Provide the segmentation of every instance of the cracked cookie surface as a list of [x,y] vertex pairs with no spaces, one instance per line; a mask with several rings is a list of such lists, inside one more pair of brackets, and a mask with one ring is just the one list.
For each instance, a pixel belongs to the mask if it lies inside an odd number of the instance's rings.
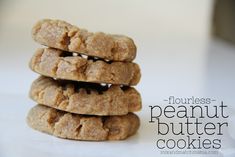
[[139,82],[141,75],[139,66],[135,63],[125,62],[107,62],[102,60],[92,59],[87,59],[80,56],[73,56],[73,54],[59,50],[51,48],[42,48],[37,50],[33,57],[32,57],[29,65],[32,70],[42,75],[60,79],[80,81],[87,82],[100,83],[104,83],[124,85],[135,85]]
[[83,116],[81,115],[68,113],[61,111],[48,107],[40,105],[37,105],[31,109],[28,114],[27,118],[27,122],[30,127],[36,130],[43,132],[62,138],[77,140],[102,141],[105,140],[120,140],[125,139],[130,136],[136,133],[138,129],[140,124],[140,120],[135,114],[131,113],[121,116]]
[[129,62],[133,60],[136,56],[136,47],[132,39],[126,36],[120,35],[114,35],[102,33],[103,32],[91,33],[84,29],[81,29],[66,22],[65,21],[57,20],[44,19],[36,23],[32,30],[32,36],[35,41],[43,45],[59,49],[66,51],[74,52],[88,55],[89,56],[94,56],[110,60],[119,61],[125,61]]
[[121,87],[117,85],[103,86],[99,84],[79,82],[74,81],[56,80],[47,77],[41,76],[32,83],[29,95],[31,99],[32,99],[38,103],[61,110],[68,112],[80,114],[95,115],[124,115],[129,113],[127,112],[135,112],[141,110],[141,99],[140,95],[134,88],[130,87]]

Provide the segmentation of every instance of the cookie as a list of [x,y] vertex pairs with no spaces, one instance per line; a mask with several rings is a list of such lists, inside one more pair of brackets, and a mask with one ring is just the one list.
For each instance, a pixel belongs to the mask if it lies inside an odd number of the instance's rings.
[[67,52],[51,48],[42,48],[38,49],[32,58],[29,65],[32,70],[42,75],[56,78],[60,79],[80,81],[86,82],[101,83],[115,84],[128,85],[136,85],[139,81],[141,76],[139,67],[136,63],[124,62],[107,62],[103,60],[91,58],[84,58],[81,56],[77,56]]
[[40,105],[37,105],[30,110],[27,117],[27,122],[30,127],[36,130],[43,132],[62,138],[77,140],[101,141],[106,140],[120,140],[125,139],[130,136],[136,133],[139,127],[140,123],[139,117],[132,113],[126,115],[120,116],[87,116],[69,113],[61,111],[48,107]]
[[44,19],[36,23],[32,30],[32,36],[35,41],[43,45],[50,47],[56,48],[62,50],[71,52],[75,52],[83,54],[90,56],[94,56],[110,60],[121,61],[132,61],[136,56],[136,47],[132,39],[128,37],[121,35],[114,35],[102,33],[103,32],[91,33],[84,29],[81,29],[66,22],[65,21],[57,20]]
[[124,115],[129,113],[127,112],[135,112],[141,110],[141,99],[140,95],[134,88],[130,87],[121,87],[117,85],[111,85],[110,87],[107,85],[103,86],[99,84],[79,82],[74,81],[56,80],[52,78],[45,77],[41,76],[33,82],[29,94],[32,99],[38,103],[61,110],[68,112],[79,114],[96,115]]

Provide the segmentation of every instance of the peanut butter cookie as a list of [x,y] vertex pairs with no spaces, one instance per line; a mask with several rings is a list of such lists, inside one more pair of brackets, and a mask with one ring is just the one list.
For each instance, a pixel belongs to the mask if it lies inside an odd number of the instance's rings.
[[61,111],[48,107],[40,105],[37,105],[30,110],[27,117],[27,121],[28,125],[34,129],[62,138],[77,140],[101,141],[106,140],[120,140],[125,139],[130,136],[136,133],[139,127],[140,123],[138,116],[132,113],[126,115],[120,116],[105,116],[101,117],[99,116],[83,116],[81,115],[68,113]]
[[136,63],[124,62],[107,62],[103,60],[92,58],[84,58],[81,56],[72,55],[72,53],[70,53],[55,49],[51,48],[42,48],[38,49],[32,58],[29,65],[32,70],[42,75],[62,79],[80,81],[98,83],[118,84],[125,85],[136,85],[139,81],[141,76],[139,67]]
[[96,115],[124,115],[129,113],[127,112],[135,112],[141,110],[141,99],[140,95],[134,88],[130,87],[121,87],[117,85],[111,85],[110,87],[107,85],[104,86],[99,84],[79,82],[75,81],[55,80],[51,78],[41,76],[33,82],[29,94],[32,99],[38,103],[61,110],[68,112],[79,114]]
[[93,33],[89,32],[85,29],[81,29],[66,22],[65,21],[57,20],[44,19],[36,23],[32,30],[32,36],[35,41],[43,45],[50,47],[55,48],[66,51],[79,53],[81,54],[85,54],[89,56],[94,56],[105,59],[117,61],[126,61],[131,62],[136,56],[136,47],[132,39],[128,37],[121,35],[116,35],[106,34],[101,32]]

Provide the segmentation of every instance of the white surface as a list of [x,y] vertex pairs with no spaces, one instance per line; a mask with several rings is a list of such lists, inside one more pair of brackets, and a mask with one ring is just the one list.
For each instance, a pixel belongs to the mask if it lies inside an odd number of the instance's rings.
[[[1,124],[0,137],[0,157],[41,157],[64,156],[68,157],[79,156],[121,156],[141,156],[145,155],[150,157],[153,156],[158,156],[160,152],[155,146],[154,142],[156,138],[154,133],[156,126],[149,125],[149,112],[148,105],[156,105],[162,103],[162,99],[168,97],[170,92],[185,96],[195,93],[203,96],[210,95],[217,99],[226,99],[225,101],[230,105],[231,111],[230,115],[233,119],[230,121],[231,127],[228,131],[230,135],[225,133],[224,137],[223,148],[217,156],[235,156],[234,122],[233,114],[235,117],[234,106],[235,100],[233,96],[235,87],[234,81],[235,75],[232,67],[235,67],[235,48],[220,41],[209,42],[208,48],[199,50],[199,47],[191,45],[191,47],[185,47],[182,49],[177,49],[177,51],[181,50],[181,56],[175,56],[174,64],[164,68],[163,72],[159,70],[160,78],[155,75],[142,77],[146,80],[150,81],[154,81],[150,79],[158,79],[158,81],[155,80],[152,86],[158,86],[155,93],[150,93],[143,85],[140,89],[143,96],[143,110],[138,114],[141,119],[141,127],[137,135],[133,136],[125,141],[107,142],[80,142],[60,139],[33,130],[28,127],[25,122],[25,118],[29,109],[35,104],[24,94],[6,94],[2,93],[0,96],[1,103],[0,120]],[[203,64],[192,55],[184,55],[191,50],[197,51],[200,55],[204,54],[205,55],[196,57],[207,62]],[[193,72],[188,69],[188,64],[196,64],[193,68]],[[172,72],[177,71],[173,78]],[[154,63],[157,64],[164,64],[163,59],[161,63]],[[172,70],[165,73],[165,70],[172,69]],[[164,47],[168,50],[169,46]],[[150,46],[148,50],[152,50]],[[157,67],[154,71],[158,71]],[[179,75],[183,73],[183,77]],[[167,62],[167,57],[164,61]],[[185,67],[187,70],[185,73]],[[203,72],[199,70],[200,68]]]

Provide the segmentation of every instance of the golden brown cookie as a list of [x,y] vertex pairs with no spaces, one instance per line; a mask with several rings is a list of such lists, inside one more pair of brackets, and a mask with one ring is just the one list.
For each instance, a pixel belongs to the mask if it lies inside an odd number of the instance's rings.
[[68,112],[80,114],[95,115],[124,115],[129,113],[127,112],[135,112],[141,110],[141,99],[140,95],[134,88],[130,87],[121,87],[117,85],[111,85],[110,87],[107,85],[103,86],[99,84],[79,82],[74,81],[56,80],[52,78],[45,77],[41,76],[33,82],[30,91],[30,97],[38,103],[61,110]]
[[35,41],[43,45],[59,49],[66,51],[75,52],[88,55],[89,56],[94,56],[105,59],[119,61],[132,61],[136,56],[136,47],[132,39],[128,37],[121,35],[116,35],[106,34],[101,32],[93,33],[89,32],[85,29],[81,29],[66,22],[65,21],[57,20],[44,19],[36,23],[32,30],[32,36]]
[[101,141],[106,140],[120,140],[125,139],[130,136],[136,133],[139,127],[140,123],[139,117],[132,113],[126,114],[128,115],[118,116],[83,116],[81,115],[68,113],[61,111],[48,107],[40,105],[37,105],[30,110],[27,117],[27,122],[29,126],[36,130],[51,134],[58,137],[77,140]]
[[124,62],[107,62],[102,60],[98,60],[93,58],[84,58],[81,56],[75,56],[70,53],[55,49],[49,48],[42,48],[38,49],[32,58],[29,65],[32,70],[42,75],[62,79],[80,81],[88,82],[101,83],[117,84],[128,85],[136,85],[139,81],[141,76],[139,67],[136,63]]

